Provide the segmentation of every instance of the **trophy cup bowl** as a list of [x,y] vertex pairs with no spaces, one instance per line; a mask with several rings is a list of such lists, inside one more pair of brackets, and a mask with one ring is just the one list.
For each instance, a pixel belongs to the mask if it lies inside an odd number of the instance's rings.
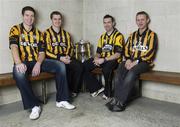
[[90,52],[90,43],[83,40],[81,40],[77,43],[76,44],[76,58],[80,60],[81,60],[82,63],[91,56],[89,56]]

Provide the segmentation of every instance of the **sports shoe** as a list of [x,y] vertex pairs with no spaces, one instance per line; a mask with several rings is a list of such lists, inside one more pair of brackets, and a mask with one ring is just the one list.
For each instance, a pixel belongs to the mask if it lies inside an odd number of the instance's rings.
[[41,107],[39,106],[34,106],[32,109],[31,114],[29,116],[30,119],[33,120],[38,119],[40,115],[41,111]]
[[71,96],[72,98],[76,98],[78,95],[78,93],[72,93]]
[[66,101],[59,101],[61,102],[56,102],[56,106],[60,108],[64,108],[70,110],[77,108],[76,107],[68,102]]
[[104,87],[103,87],[97,91],[92,93],[91,96],[94,97],[98,96],[98,95],[104,91]]
[[108,100],[110,98],[108,97],[107,97],[104,93],[102,97],[104,100]]

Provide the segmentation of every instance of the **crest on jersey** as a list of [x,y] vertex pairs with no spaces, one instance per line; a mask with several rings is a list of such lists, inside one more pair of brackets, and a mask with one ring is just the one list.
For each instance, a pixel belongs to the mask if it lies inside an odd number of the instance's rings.
[[144,52],[148,50],[148,46],[143,46],[142,42],[138,41],[140,42],[137,42],[137,44],[133,46],[133,51],[137,50],[140,51]]
[[103,52],[109,52],[113,50],[113,49],[112,45],[108,44],[104,45],[104,47],[102,49]]
[[23,34],[21,34],[21,38],[24,39],[25,39],[25,35]]
[[37,43],[24,42],[20,42],[20,45],[25,47],[28,46],[34,47],[38,47]]
[[60,45],[62,47],[67,47],[67,45],[65,43],[61,42]]

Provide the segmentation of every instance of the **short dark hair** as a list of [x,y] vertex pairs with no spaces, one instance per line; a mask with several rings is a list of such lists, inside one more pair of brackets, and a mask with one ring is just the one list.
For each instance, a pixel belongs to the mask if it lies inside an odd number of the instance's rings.
[[106,14],[103,18],[103,19],[110,18],[111,18],[112,22],[116,22],[115,21],[114,17],[108,14]]
[[54,18],[53,17],[53,15],[60,15],[61,19],[62,18],[62,14],[58,11],[53,11],[50,15],[50,19]]
[[25,11],[31,11],[35,14],[33,15],[36,15],[36,12],[34,8],[30,6],[26,6],[22,8],[22,15],[24,15]]
[[139,15],[145,15],[147,19],[150,19],[149,14],[147,12],[143,11],[139,11],[138,13],[137,11],[136,17]]

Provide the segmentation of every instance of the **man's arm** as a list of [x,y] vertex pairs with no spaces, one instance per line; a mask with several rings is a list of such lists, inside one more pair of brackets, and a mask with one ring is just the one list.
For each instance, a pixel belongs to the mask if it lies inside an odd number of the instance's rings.
[[11,44],[13,45],[10,45],[12,55],[14,63],[16,64],[20,64],[21,63],[21,59],[20,59],[18,46],[15,44]]
[[38,56],[38,59],[34,67],[33,68],[32,72],[32,76],[38,76],[40,74],[41,70],[41,65],[43,61],[45,58],[45,53],[44,52],[40,52]]
[[125,46],[124,47],[124,55],[126,59],[126,60],[131,59],[131,50],[132,46],[131,48],[132,44],[132,34],[131,34],[126,42]]
[[111,57],[106,57],[105,60],[108,61],[115,60],[119,58],[120,57],[120,53],[116,53],[110,56]]
[[41,70],[41,65],[43,61],[45,58],[45,54],[46,46],[43,39],[43,35],[41,34],[40,38],[40,42],[38,44],[38,56],[37,61],[34,67],[33,68],[32,72],[32,76],[38,76],[40,74]]
[[37,62],[41,64],[42,64],[43,60],[44,62],[45,56],[45,52],[39,52],[39,54]]
[[22,63],[21,59],[20,58],[18,43],[19,43],[19,31],[18,26],[14,26],[10,29],[9,38],[9,47],[11,50],[12,55],[14,63],[15,63],[15,67],[17,71],[17,72],[21,73],[25,73],[27,69],[26,65]]
[[93,59],[97,59],[101,57],[102,56],[98,53],[96,53],[95,56],[96,57]]
[[72,42],[70,34],[68,32],[66,33],[67,37],[67,44],[66,42],[67,46],[67,49],[65,53],[67,56],[72,57],[74,52],[74,49],[73,42]]
[[18,72],[23,73],[25,73],[27,69],[26,65],[22,63],[21,59],[20,59],[18,46],[15,44],[11,44],[10,46],[13,59],[13,60],[15,64],[15,66]]

